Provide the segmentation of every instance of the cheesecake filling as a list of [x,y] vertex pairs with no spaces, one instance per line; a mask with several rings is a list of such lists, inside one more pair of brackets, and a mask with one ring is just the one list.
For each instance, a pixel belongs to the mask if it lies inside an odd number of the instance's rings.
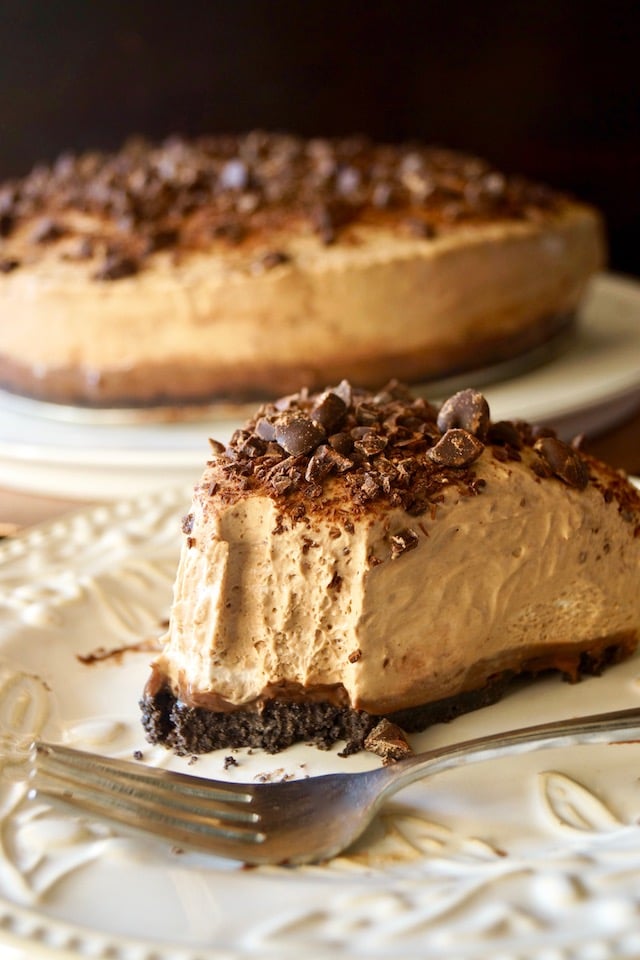
[[632,523],[621,520],[619,502],[607,502],[596,484],[580,491],[555,478],[541,478],[533,471],[538,456],[529,449],[519,461],[502,462],[488,445],[473,465],[475,493],[450,483],[421,516],[380,504],[352,521],[340,503],[341,478],[334,478],[326,486],[323,512],[302,522],[268,496],[255,496],[224,504],[202,495],[209,483],[206,473],[195,499],[177,575],[171,627],[148,690],[166,684],[178,700],[190,706],[223,712],[241,708],[258,709],[268,699],[318,699],[381,716],[480,687],[495,675],[556,667],[575,678],[581,653],[617,646],[627,654],[637,645],[640,620],[640,595],[637,591],[638,543]]

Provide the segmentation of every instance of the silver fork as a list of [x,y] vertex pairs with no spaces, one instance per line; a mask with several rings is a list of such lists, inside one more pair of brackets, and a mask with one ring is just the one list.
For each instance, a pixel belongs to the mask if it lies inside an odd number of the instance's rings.
[[332,774],[285,782],[236,784],[147,767],[128,761],[112,759],[45,742],[35,742],[32,748],[31,793],[61,799],[89,812],[158,835],[174,843],[252,864],[269,863],[297,864],[328,859],[350,846],[363,832],[385,800],[412,781],[466,764],[553,746],[632,740],[640,735],[640,708],[540,724],[440,747],[370,771]]

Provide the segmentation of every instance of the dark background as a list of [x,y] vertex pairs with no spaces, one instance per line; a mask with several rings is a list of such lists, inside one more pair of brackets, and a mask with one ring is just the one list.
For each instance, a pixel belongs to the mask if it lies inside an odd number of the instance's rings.
[[0,177],[18,175],[68,149],[115,148],[132,132],[160,138],[174,132],[190,134],[271,128],[311,135],[361,132],[385,140],[419,139],[480,153],[507,171],[521,172],[569,190],[601,207],[608,223],[611,268],[640,276],[640,2],[561,0],[554,2],[442,2],[326,0],[190,0],[0,0]]

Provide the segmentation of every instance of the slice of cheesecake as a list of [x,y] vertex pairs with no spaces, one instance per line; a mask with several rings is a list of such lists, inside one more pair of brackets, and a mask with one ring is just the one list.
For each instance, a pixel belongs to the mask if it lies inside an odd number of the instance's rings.
[[378,394],[359,392],[344,382],[321,394],[300,393],[264,407],[224,448],[216,442],[183,523],[184,539],[168,633],[143,696],[143,721],[150,740],[164,742],[179,753],[199,753],[222,747],[248,745],[277,751],[300,739],[325,746],[346,739],[348,750],[359,749],[370,730],[384,716],[410,731],[496,700],[513,677],[556,669],[572,681],[631,654],[640,635],[640,495],[621,474],[557,439],[552,433],[521,422],[492,422],[484,396],[470,389],[458,393],[437,409],[394,382]]

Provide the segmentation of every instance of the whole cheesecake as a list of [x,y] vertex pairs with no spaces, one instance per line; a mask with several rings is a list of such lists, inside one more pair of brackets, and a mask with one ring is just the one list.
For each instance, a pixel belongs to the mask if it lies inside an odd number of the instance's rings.
[[324,746],[344,739],[347,751],[357,750],[383,717],[411,731],[496,700],[515,677],[555,669],[572,681],[632,654],[640,637],[640,494],[621,474],[544,431],[522,422],[492,422],[484,396],[470,389],[456,394],[437,409],[394,382],[375,395],[343,383],[318,395],[305,391],[262,407],[226,448],[216,442],[183,523],[184,538],[168,632],[142,698],[143,721],[150,741],[165,743],[181,755],[243,744],[277,751],[301,739]]
[[603,225],[594,209],[541,185],[501,173],[487,162],[465,154],[413,144],[381,146],[360,138],[324,140],[254,132],[241,136],[169,140],[156,146],[135,140],[115,154],[64,155],[50,167],[36,167],[28,177],[0,185],[0,387],[32,397],[75,405],[130,406],[273,398],[304,383],[314,390],[343,378],[377,389],[393,375],[416,383],[510,360],[552,340],[569,325],[589,279],[604,263]]

